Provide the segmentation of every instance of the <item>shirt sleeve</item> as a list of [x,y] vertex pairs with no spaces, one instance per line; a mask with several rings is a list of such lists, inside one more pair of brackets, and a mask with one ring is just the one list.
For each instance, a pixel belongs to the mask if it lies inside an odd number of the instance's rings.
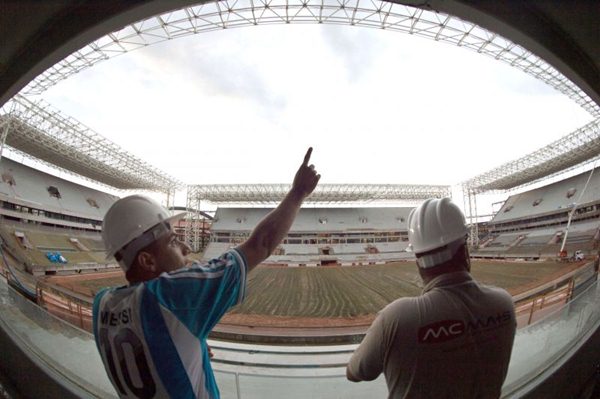
[[361,343],[352,356],[348,364],[349,373],[356,378],[363,381],[370,381],[375,379],[383,372],[383,364],[384,328],[384,314],[380,313],[370,327],[367,332]]
[[146,283],[146,289],[154,295],[159,303],[173,314],[195,335],[199,337],[206,336],[228,310],[233,306],[243,301],[245,297],[247,265],[243,254],[233,248],[218,258],[212,260],[205,264],[194,263],[191,267],[184,268],[168,273],[163,273],[157,278]]

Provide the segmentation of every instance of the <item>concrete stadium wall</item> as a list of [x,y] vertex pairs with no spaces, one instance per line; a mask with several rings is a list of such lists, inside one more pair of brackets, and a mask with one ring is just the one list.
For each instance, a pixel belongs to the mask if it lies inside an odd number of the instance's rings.
[[[580,204],[594,203],[600,200],[600,174],[596,173],[592,177],[583,196],[580,200],[581,194],[589,176],[589,171],[545,186],[510,196],[497,213],[490,223],[505,222],[511,220],[516,220],[559,211],[567,211],[571,209],[571,205],[576,202]],[[567,193],[572,189],[576,190],[571,197],[567,197]],[[534,202],[539,199],[543,200],[538,205],[534,206]]]
[[[0,174],[2,178],[0,182],[0,200],[31,208],[67,215],[101,221],[109,207],[115,202],[118,197],[74,183],[30,167],[2,156],[0,163]],[[50,195],[47,188],[51,186],[56,187],[60,194],[61,198],[57,198]],[[98,208],[88,204],[88,199],[93,200]],[[10,184],[11,177],[15,184]],[[23,214],[24,219],[29,215]]]

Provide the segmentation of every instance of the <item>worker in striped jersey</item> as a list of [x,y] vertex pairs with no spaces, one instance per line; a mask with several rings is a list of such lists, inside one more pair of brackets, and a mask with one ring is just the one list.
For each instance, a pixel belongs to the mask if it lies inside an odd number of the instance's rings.
[[178,240],[171,223],[184,215],[170,216],[164,208],[151,199],[137,195],[129,196],[116,201],[105,216],[102,233],[109,259],[114,257],[124,271],[129,284],[123,287],[104,289],[96,295],[93,308],[93,328],[97,346],[108,375],[117,393],[123,398],[220,398],[210,362],[210,351],[206,340],[209,333],[228,309],[244,300],[247,273],[267,258],[287,234],[305,198],[312,193],[320,178],[313,165],[308,165],[313,148],[309,148],[296,174],[291,188],[281,203],[258,224],[245,242],[204,264],[188,262],[189,246]]

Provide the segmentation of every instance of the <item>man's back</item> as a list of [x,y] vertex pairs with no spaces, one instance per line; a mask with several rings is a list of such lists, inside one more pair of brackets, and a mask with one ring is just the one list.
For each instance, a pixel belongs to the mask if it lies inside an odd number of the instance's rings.
[[421,398],[428,397],[445,398],[498,398],[507,371],[516,325],[512,299],[506,291],[497,288],[481,286],[473,280],[468,272],[456,272],[438,276],[425,287],[423,295],[415,298],[402,298],[388,305],[379,315],[349,367],[361,377],[378,371],[370,366],[381,363],[392,398]]
[[218,398],[219,394],[210,364],[206,338],[208,334],[224,313],[233,305],[242,301],[245,295],[246,275],[246,264],[242,255],[233,248],[220,257],[205,264],[194,264],[190,267],[163,274],[158,278],[132,286],[103,290],[95,297],[93,313],[94,331],[97,345],[110,379],[120,397],[167,398]]

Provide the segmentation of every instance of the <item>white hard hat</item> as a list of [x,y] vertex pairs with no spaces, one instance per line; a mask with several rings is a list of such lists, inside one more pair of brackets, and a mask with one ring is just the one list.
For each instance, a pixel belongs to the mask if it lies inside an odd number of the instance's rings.
[[[121,267],[127,271],[131,265],[133,259],[140,250],[171,230],[166,224],[184,217],[185,213],[171,216],[165,208],[151,198],[139,195],[132,195],[118,200],[108,209],[103,221],[102,236],[106,249],[106,258],[109,259],[119,253],[118,260]],[[121,250],[127,246],[126,250]]]
[[[432,267],[451,259],[458,248],[464,244],[468,231],[463,213],[448,197],[440,199],[428,199],[419,206],[412,210],[408,218],[408,225],[409,247],[416,255],[418,265],[423,268]],[[435,252],[430,254],[420,255],[431,251]],[[439,248],[440,252],[435,250]]]

